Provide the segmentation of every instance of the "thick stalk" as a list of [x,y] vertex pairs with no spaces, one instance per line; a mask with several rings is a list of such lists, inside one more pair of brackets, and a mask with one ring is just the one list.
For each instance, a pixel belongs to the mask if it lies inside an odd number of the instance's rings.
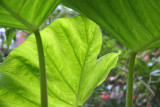
[[135,52],[131,52],[129,60],[128,76],[127,82],[127,86],[126,101],[126,107],[133,107],[133,98],[132,100],[133,94],[133,80],[134,76],[133,78],[134,72],[134,66],[136,54]]
[[40,34],[38,30],[34,32],[36,39],[37,47],[38,51],[39,63],[40,79],[40,83],[41,95],[41,107],[48,107],[48,100],[47,85],[47,79],[46,72],[45,63],[44,54],[42,42]]

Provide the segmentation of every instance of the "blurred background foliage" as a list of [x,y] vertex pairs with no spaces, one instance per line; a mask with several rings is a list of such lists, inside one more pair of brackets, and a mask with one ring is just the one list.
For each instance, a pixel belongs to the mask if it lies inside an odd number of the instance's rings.
[[[101,85],[96,88],[91,96],[85,104],[84,107],[124,107],[125,103],[126,83],[126,75],[128,71],[127,70],[129,59],[129,54],[130,50],[115,40],[112,36],[108,34],[102,29],[103,35],[103,42],[102,46],[101,51],[99,54],[98,58],[108,53],[121,51],[121,54],[117,65],[116,68],[111,71],[108,77]],[[160,107],[160,48],[155,48],[157,49],[148,50],[138,54],[136,57],[134,81],[134,97],[133,95],[134,103],[134,107]],[[11,51],[19,45],[29,36],[31,32],[29,32],[11,28],[4,28],[0,27],[0,62],[2,62],[9,53]],[[57,7],[57,8],[49,17],[48,15],[48,19],[42,24],[41,29],[43,29],[56,19],[59,18],[76,16],[78,13],[68,8],[61,5]]]

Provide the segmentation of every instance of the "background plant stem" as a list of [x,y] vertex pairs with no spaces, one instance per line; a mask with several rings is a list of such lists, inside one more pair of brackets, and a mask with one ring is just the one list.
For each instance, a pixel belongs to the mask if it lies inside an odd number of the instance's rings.
[[38,30],[34,32],[36,39],[37,47],[38,51],[39,63],[40,79],[40,83],[41,93],[41,107],[48,107],[48,100],[47,85],[47,79],[46,72],[45,61],[43,47],[42,42],[39,31]]
[[127,87],[126,102],[126,107],[133,107],[133,98],[132,100],[133,94],[133,81],[134,67],[135,60],[136,54],[135,52],[131,52],[129,60],[128,76],[127,83]]

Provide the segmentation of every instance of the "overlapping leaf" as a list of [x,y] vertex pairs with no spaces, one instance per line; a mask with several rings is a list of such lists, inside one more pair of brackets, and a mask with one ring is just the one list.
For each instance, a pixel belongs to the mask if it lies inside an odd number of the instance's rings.
[[128,47],[134,51],[140,51],[152,48],[160,47],[160,0],[115,0],[67,0],[63,0],[64,4],[84,14],[94,21],[102,27],[112,36],[113,36],[123,44]]
[[[101,31],[95,23],[88,19],[82,16],[78,16],[73,18],[60,19],[55,21],[49,26],[41,32],[45,55],[47,74],[48,85],[49,107],[65,107],[80,106],[86,101],[93,91],[96,86],[100,84],[104,81],[107,76],[109,72],[115,65],[117,61],[118,57],[118,53],[112,53],[102,57],[97,62],[97,56],[100,50],[101,46],[102,38]],[[40,93],[38,63],[37,51],[35,39],[34,35],[31,35],[25,42],[20,45],[17,49],[13,50],[0,67],[0,107],[36,107],[40,106]]]
[[28,29],[33,31],[38,28],[47,17],[59,3],[61,1],[59,0],[0,0],[0,26],[12,27],[22,29]]

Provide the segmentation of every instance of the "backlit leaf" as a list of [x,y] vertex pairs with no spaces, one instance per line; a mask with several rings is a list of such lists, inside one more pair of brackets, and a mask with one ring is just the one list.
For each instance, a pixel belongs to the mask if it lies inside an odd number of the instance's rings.
[[59,4],[60,0],[0,0],[0,26],[12,27],[22,29],[28,29],[34,31],[34,30],[39,28],[39,27],[42,23],[55,8],[58,4]]
[[[67,18],[56,20],[50,25],[45,29],[40,32],[42,36],[42,40],[45,54],[46,67],[47,71],[49,107],[75,107],[82,106],[89,97],[95,88],[104,81],[107,76],[109,72],[116,64],[118,57],[119,53],[112,53],[108,54],[97,60],[97,57],[101,47],[102,37],[100,28],[96,24],[90,20],[82,16],[78,16],[73,18]],[[40,93],[38,63],[38,58],[36,44],[34,35],[30,35],[28,39],[17,48],[11,52],[0,67],[0,103],[1,107],[40,107]]]
[[109,0],[63,0],[64,4],[84,14],[88,17],[93,20],[107,31],[110,35],[115,37],[120,42],[134,51],[142,51],[147,49],[159,47],[160,45],[160,0]]

